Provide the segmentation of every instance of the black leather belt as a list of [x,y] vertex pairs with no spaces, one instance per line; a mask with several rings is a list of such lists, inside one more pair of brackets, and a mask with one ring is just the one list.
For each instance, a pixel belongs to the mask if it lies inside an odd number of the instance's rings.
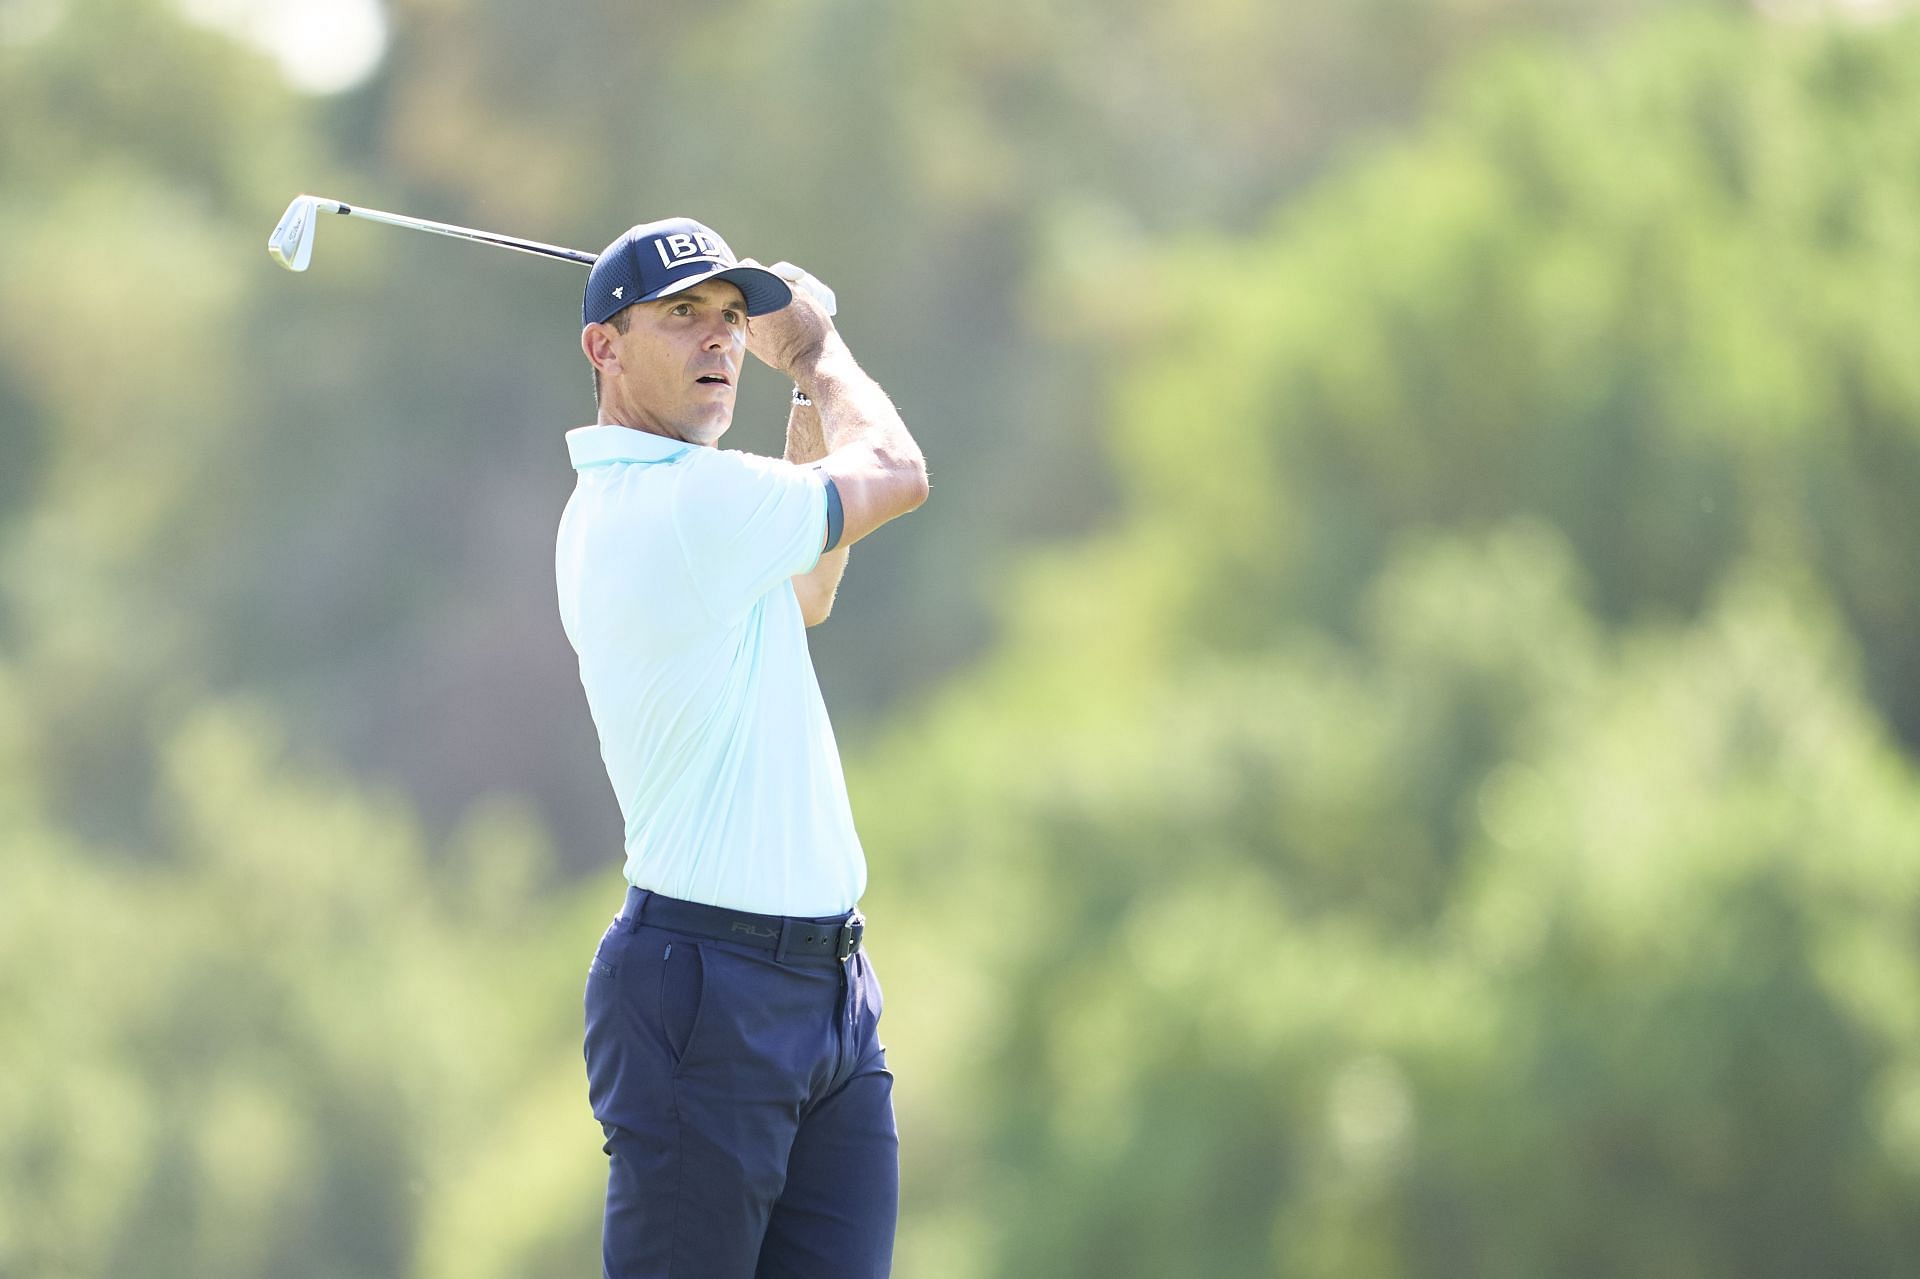
[[781,961],[801,958],[844,962],[861,949],[865,920],[856,910],[844,916],[819,919],[762,915],[660,896],[637,888],[630,888],[622,916],[651,926],[770,951]]

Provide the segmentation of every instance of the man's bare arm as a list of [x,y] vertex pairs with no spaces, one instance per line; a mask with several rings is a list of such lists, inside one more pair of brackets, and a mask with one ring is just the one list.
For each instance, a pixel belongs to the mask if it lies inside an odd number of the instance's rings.
[[[812,627],[825,620],[830,614],[837,589],[848,563],[849,549],[844,541],[835,550],[824,552],[813,570],[791,578],[806,626]],[[791,409],[786,435],[785,460],[804,465],[821,461],[827,454],[819,418],[815,408],[795,402]]]
[[818,357],[797,363],[790,374],[813,401],[827,453],[821,466],[836,482],[844,510],[843,545],[851,545],[889,521],[918,508],[929,494],[926,460],[885,391],[858,366],[839,334],[830,331]]
[[838,489],[844,515],[841,546],[849,546],[885,523],[922,505],[929,493],[925,458],[886,393],[861,369],[818,301],[805,289],[796,289],[791,303],[782,310],[758,317],[749,323],[748,349],[766,364],[787,374],[813,401],[825,454],[821,464]]

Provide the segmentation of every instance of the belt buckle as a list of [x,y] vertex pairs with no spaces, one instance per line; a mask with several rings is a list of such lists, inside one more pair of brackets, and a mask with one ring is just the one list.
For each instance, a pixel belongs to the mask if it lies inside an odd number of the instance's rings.
[[858,950],[864,931],[864,921],[856,916],[850,918],[841,925],[836,941],[835,954],[836,961],[846,962]]

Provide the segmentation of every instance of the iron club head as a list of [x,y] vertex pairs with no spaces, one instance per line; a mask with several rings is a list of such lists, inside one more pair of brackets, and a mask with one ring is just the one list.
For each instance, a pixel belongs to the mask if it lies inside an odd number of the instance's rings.
[[305,271],[310,263],[315,235],[316,224],[321,202],[317,197],[302,195],[294,199],[270,236],[267,247],[271,257],[283,267],[296,272]]

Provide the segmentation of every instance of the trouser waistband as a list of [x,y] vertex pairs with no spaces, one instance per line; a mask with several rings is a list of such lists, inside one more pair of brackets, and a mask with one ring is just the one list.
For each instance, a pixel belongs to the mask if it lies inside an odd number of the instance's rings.
[[837,917],[813,918],[763,915],[661,896],[645,889],[630,886],[621,916],[644,924],[721,941],[731,942],[773,952],[779,962],[797,959],[844,961],[861,949],[865,920],[856,910]]

